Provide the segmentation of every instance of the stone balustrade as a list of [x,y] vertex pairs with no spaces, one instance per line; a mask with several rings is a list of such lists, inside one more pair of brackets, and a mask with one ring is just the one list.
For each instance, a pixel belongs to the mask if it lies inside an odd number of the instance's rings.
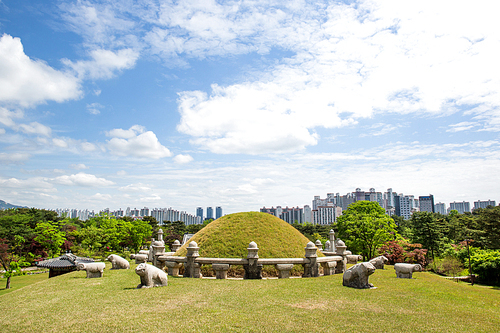
[[168,274],[174,276],[178,276],[180,267],[184,266],[184,277],[201,278],[201,265],[211,265],[215,271],[217,279],[226,279],[228,271],[231,265],[242,265],[245,270],[244,279],[262,279],[262,265],[273,265],[278,271],[278,278],[289,278],[294,265],[304,265],[304,271],[303,277],[315,277],[319,276],[319,264],[323,267],[324,275],[332,275],[336,273],[344,273],[347,261],[345,251],[345,247],[336,252],[323,252],[327,257],[317,257],[317,253],[318,249],[314,243],[309,242],[305,248],[305,258],[259,258],[257,245],[254,241],[249,244],[247,258],[216,258],[200,257],[197,243],[192,241],[187,248],[187,255],[183,257],[172,256],[171,253],[162,253],[156,256],[157,267],[168,267]]

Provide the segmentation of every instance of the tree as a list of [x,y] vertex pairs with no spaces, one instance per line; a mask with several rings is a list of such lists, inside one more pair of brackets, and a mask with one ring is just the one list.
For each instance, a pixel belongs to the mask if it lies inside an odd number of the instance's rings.
[[56,254],[59,254],[62,246],[66,240],[64,232],[60,231],[56,223],[47,222],[43,222],[36,225],[35,231],[38,235],[34,238],[47,249],[52,257]]
[[474,215],[476,219],[478,226],[479,230],[481,230],[481,234],[478,239],[480,245],[487,249],[500,249],[500,206],[488,206],[487,208],[474,210]]
[[6,239],[0,239],[0,263],[5,273],[3,274],[6,279],[6,285],[5,289],[10,289],[11,279],[12,276],[23,275],[22,267],[26,267],[30,265],[30,264],[26,262],[24,258],[18,256],[11,252],[14,249],[11,249]]
[[395,239],[397,234],[396,229],[396,225],[393,219],[388,216],[385,211],[377,202],[363,201],[358,201],[349,205],[347,209],[337,220],[338,236],[345,241],[349,249],[354,252],[360,252],[369,259],[374,257],[378,248],[387,241]]
[[415,212],[412,216],[410,220],[413,231],[413,242],[422,244],[423,247],[429,250],[428,255],[430,254],[431,258],[434,259],[436,255],[439,255],[446,240],[444,235],[445,231],[444,219],[437,219],[435,214],[428,212]]

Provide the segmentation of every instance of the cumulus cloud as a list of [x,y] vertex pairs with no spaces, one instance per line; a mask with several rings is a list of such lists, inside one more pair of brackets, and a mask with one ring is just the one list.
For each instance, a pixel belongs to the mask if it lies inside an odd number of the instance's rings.
[[25,53],[20,39],[4,34],[0,39],[0,102],[25,107],[33,106],[50,100],[60,102],[80,98],[82,91],[78,80],[74,75],[56,70],[39,60],[32,60]]
[[19,164],[24,162],[28,160],[31,156],[30,154],[26,153],[20,153],[16,152],[14,153],[0,153],[0,163],[7,164]]
[[53,179],[54,182],[60,184],[70,186],[79,186],[94,187],[98,187],[109,186],[114,185],[114,182],[107,180],[104,178],[99,178],[94,175],[81,172],[76,174],[60,176]]
[[104,106],[98,103],[90,103],[92,104],[87,104],[86,106],[89,113],[96,115],[100,114],[100,110],[104,108]]
[[190,155],[180,154],[179,154],[174,157],[174,161],[179,164],[183,164],[188,163],[194,160],[193,159]]
[[89,167],[82,163],[78,163],[80,164],[72,164],[71,163],[70,168],[78,170],[88,169]]
[[21,131],[27,134],[31,134],[40,135],[48,137],[50,137],[52,132],[50,127],[44,125],[37,122],[33,122],[29,124],[20,124],[18,127]]
[[106,133],[109,136],[113,138],[107,141],[106,147],[111,154],[119,156],[128,156],[142,158],[158,159],[171,156],[172,154],[169,149],[163,146],[159,141],[155,134],[151,131],[145,131],[144,127],[136,125],[127,130],[119,129],[114,129]]

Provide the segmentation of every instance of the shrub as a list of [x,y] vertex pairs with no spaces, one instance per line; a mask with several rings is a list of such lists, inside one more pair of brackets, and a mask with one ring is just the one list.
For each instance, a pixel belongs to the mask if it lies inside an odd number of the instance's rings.
[[396,240],[392,241],[386,242],[383,246],[378,249],[378,252],[388,258],[389,264],[393,265],[396,263],[408,263],[419,264],[423,266],[427,265],[426,258],[427,250],[420,248],[423,246],[420,244],[411,244],[404,240]]
[[500,285],[500,250],[482,250],[478,248],[471,248],[471,264],[473,273],[478,275],[478,280],[482,283],[490,285]]

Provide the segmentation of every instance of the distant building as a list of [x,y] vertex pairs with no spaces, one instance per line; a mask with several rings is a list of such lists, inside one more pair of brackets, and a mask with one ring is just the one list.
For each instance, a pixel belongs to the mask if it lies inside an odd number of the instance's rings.
[[312,211],[313,219],[313,224],[325,225],[332,224],[336,223],[336,218],[342,214],[342,208],[336,206],[331,203],[326,204],[328,205],[322,206],[318,206],[318,209]]
[[214,215],[213,212],[213,208],[211,207],[207,207],[206,210],[206,217],[207,221],[209,219],[213,219]]
[[435,213],[439,213],[444,215],[448,214],[447,213],[446,207],[444,203],[436,203],[434,206],[434,211]]
[[434,212],[434,200],[433,195],[428,195],[430,196],[419,196],[419,200],[420,210],[422,212],[426,211],[427,212]]
[[203,222],[204,213],[203,215],[203,213],[204,209],[203,211],[203,207],[197,207],[196,212],[196,216],[200,217]]
[[218,206],[216,208],[216,219],[217,219],[223,216],[223,214],[222,207]]
[[479,200],[474,202],[474,209],[483,208],[485,208],[489,206],[496,206],[496,202],[491,200],[483,201],[482,201]]
[[465,212],[470,212],[470,203],[468,202],[462,201],[464,202],[456,202],[450,203],[449,211],[454,210],[458,211],[458,213],[462,214]]
[[308,205],[304,205],[304,222],[308,223],[312,223],[313,221],[312,210],[310,206]]
[[412,201],[410,197],[411,196],[396,195],[398,196],[394,196],[394,201],[395,205],[394,210],[395,215],[403,217],[405,219],[410,219],[412,214],[411,201]]

